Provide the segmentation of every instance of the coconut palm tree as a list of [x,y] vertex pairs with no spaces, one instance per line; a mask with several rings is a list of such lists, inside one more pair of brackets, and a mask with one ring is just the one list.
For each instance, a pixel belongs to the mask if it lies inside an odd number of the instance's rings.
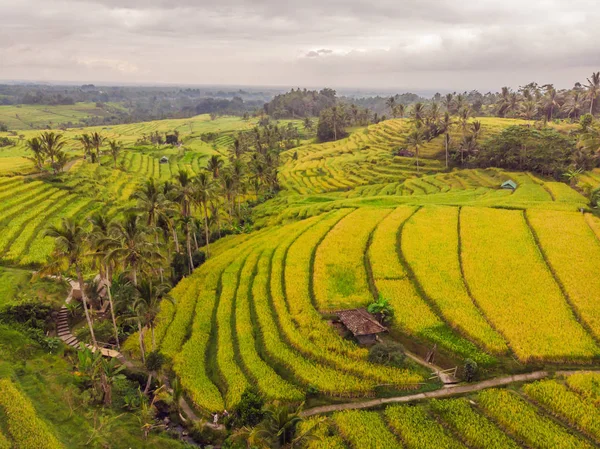
[[418,174],[420,170],[419,161],[419,153],[420,147],[425,143],[424,135],[422,131],[420,126],[415,126],[408,135],[406,139],[407,143],[412,146],[415,150],[417,172]]
[[521,104],[521,116],[527,120],[531,120],[536,116],[538,109],[535,102],[531,100],[528,100]]
[[[152,351],[156,350],[155,329],[155,321],[160,309],[160,304],[163,299],[173,302],[173,300],[168,294],[171,288],[170,285],[163,283],[154,283],[151,279],[143,278],[135,288],[134,293],[134,297],[133,308],[136,312],[142,326],[142,335],[144,327],[149,327],[151,333]],[[143,343],[143,334],[140,339]],[[139,348],[145,352],[143,347]]]
[[562,108],[565,113],[567,113],[568,117],[572,119],[575,119],[579,117],[581,113],[583,102],[581,91],[575,90],[568,98]]
[[471,132],[473,136],[476,141],[479,139],[481,132],[482,129],[481,122],[477,120],[476,120],[471,123]]
[[449,148],[451,143],[451,139],[450,132],[453,122],[449,112],[446,111],[441,121],[441,127],[444,134],[445,157],[446,169],[449,165]]
[[442,102],[446,110],[449,114],[451,114],[453,110],[453,104],[454,98],[452,93],[448,93],[443,99]]
[[464,156],[465,154],[469,155],[473,153],[477,150],[477,140],[473,134],[467,134],[463,136],[460,148],[461,160],[461,165],[465,164],[464,163]]
[[106,243],[110,238],[110,229],[111,223],[107,216],[100,212],[96,212],[88,219],[92,226],[92,230],[90,234],[90,245],[93,251],[93,255],[99,259],[100,269],[100,277],[104,280],[110,308],[111,318],[113,324],[113,328],[117,349],[120,350],[120,345],[118,329],[116,319],[114,304],[112,296],[112,274],[110,264],[106,257]]
[[410,114],[412,118],[418,126],[421,124],[425,117],[426,113],[424,104],[422,102],[418,102],[414,104]]
[[542,106],[547,118],[550,122],[553,118],[555,109],[560,108],[560,97],[557,91],[552,85],[547,85],[546,92],[542,99]]
[[464,136],[467,132],[468,128],[469,120],[471,113],[470,108],[466,107],[463,107],[463,108],[459,110],[459,122]]
[[207,164],[207,170],[211,172],[214,179],[218,179],[219,178],[220,170],[223,168],[224,164],[223,160],[217,155],[212,155],[209,160]]
[[117,163],[118,157],[122,150],[123,146],[121,142],[117,142],[115,139],[108,141],[109,147],[108,153],[112,156],[114,164],[114,168],[117,169]]
[[41,171],[43,168],[46,157],[45,151],[41,141],[38,137],[34,137],[26,141],[26,145],[28,150],[29,150],[33,153],[33,157],[29,158],[35,163],[37,169]]
[[394,117],[398,117],[403,118],[403,117],[405,114],[405,105],[401,103],[400,103],[395,106],[395,110]]
[[438,103],[434,102],[429,106],[429,109],[427,115],[427,121],[431,124],[435,124],[439,121],[440,115],[440,109]]
[[94,347],[98,346],[95,336],[87,296],[85,292],[85,286],[82,271],[82,263],[84,260],[87,248],[88,236],[83,227],[71,218],[63,218],[60,226],[50,226],[43,234],[55,239],[55,249],[51,257],[57,259],[65,260],[69,268],[74,267],[80,287],[84,310],[92,341]]
[[593,72],[590,78],[586,78],[588,83],[586,86],[587,90],[587,96],[590,102],[590,109],[588,113],[593,114],[594,107],[594,103],[597,97],[600,92],[600,72]]
[[93,145],[91,141],[90,135],[86,133],[83,133],[78,139],[79,141],[82,145],[84,153],[85,158],[89,157],[92,163],[96,162],[95,153],[94,155],[93,149]]
[[95,156],[97,161],[99,162],[101,153],[100,149],[106,139],[106,138],[101,135],[97,132],[93,132],[90,136],[90,142],[92,146],[92,147],[95,151]]
[[58,172],[57,167],[58,168],[55,164],[56,160],[60,158],[64,158],[65,156],[62,150],[66,143],[63,135],[52,132],[43,132],[40,137],[40,142],[45,154],[49,157],[51,161],[51,165],[55,174]]
[[390,110],[393,116],[395,117],[395,113],[396,99],[393,95],[386,100],[386,105]]
[[148,229],[143,226],[140,221],[140,215],[130,212],[125,215],[124,220],[111,223],[110,230],[110,238],[104,244],[107,249],[106,256],[109,261],[114,261],[121,264],[125,268],[130,270],[133,284],[137,286],[138,280],[138,276],[145,267],[151,267],[154,261],[164,259],[155,244],[150,241],[149,236]]
[[204,216],[205,239],[206,245],[206,257],[210,258],[209,247],[209,231],[208,222],[209,224],[208,206],[214,195],[215,191],[215,185],[212,179],[205,173],[200,173],[194,180],[194,201],[203,208]]

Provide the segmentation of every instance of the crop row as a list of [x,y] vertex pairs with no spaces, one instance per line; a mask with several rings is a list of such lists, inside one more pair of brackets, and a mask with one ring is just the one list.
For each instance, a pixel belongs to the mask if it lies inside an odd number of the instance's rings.
[[447,431],[421,407],[393,406],[386,408],[385,415],[389,425],[405,444],[408,448],[431,449],[466,449],[464,445],[459,442],[449,435]]
[[487,414],[505,429],[530,446],[538,448],[575,449],[592,448],[590,444],[576,437],[557,423],[539,413],[536,408],[521,398],[516,393],[506,390],[491,389],[482,391],[478,396],[479,404]]
[[533,400],[548,410],[559,419],[563,420],[584,433],[590,435],[596,442],[600,443],[600,410],[590,399],[586,399],[581,397],[556,380],[545,380],[529,384],[524,386],[523,391]]
[[365,306],[373,300],[368,284],[364,261],[364,257],[369,237],[376,226],[390,211],[389,209],[380,209],[360,208],[346,216],[329,231],[316,252],[313,275],[315,297],[317,306],[322,310],[338,310]]
[[459,258],[458,209],[451,207],[429,207],[421,209],[407,221],[402,232],[401,250],[425,293],[437,306],[447,321],[491,352],[496,353],[504,353],[509,351],[505,341],[487,322],[470,297],[462,278]]
[[574,360],[591,357],[599,352],[591,338],[576,320],[540,253],[526,223],[522,212],[516,211],[466,207],[461,212],[462,259],[465,277],[474,297],[488,318],[510,342],[512,350],[523,361],[534,359],[549,359],[557,361]]
[[479,351],[474,344],[456,335],[432,310],[419,294],[405,269],[399,259],[399,232],[403,224],[413,213],[415,209],[400,207],[387,216],[378,226],[373,235],[372,242],[368,250],[368,257],[376,289],[388,300],[396,311],[393,328],[410,335],[424,338],[465,357],[470,357],[482,363],[490,363],[493,358]]
[[585,323],[589,326],[596,337],[600,337],[600,276],[597,275],[600,264],[600,244],[581,213],[571,212],[561,212],[546,210],[532,210],[527,212],[527,217],[540,243],[544,253],[571,301]]
[[0,379],[0,408],[4,413],[9,434],[14,442],[14,447],[21,449],[60,449],[64,446],[58,441],[44,421],[38,417],[34,408],[30,401],[18,390],[10,380],[6,379]]
[[254,278],[254,274],[261,252],[253,251],[247,259],[241,272],[235,303],[235,326],[234,330],[239,350],[239,358],[246,371],[259,389],[268,399],[289,400],[303,400],[304,394],[293,385],[281,378],[257,353],[255,331],[251,317],[250,304],[251,299],[250,295]]

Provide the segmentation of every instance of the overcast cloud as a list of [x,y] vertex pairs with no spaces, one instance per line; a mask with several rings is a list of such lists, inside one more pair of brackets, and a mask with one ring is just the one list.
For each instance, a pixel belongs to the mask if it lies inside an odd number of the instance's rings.
[[380,88],[460,90],[469,88],[496,89],[503,85],[515,87],[534,80],[541,83],[552,82],[559,87],[569,87],[576,81],[583,82],[592,70],[600,70],[600,10],[595,0],[489,0],[467,1],[445,0],[304,0],[300,2],[281,0],[117,0],[0,0],[0,79],[84,82],[316,86]]

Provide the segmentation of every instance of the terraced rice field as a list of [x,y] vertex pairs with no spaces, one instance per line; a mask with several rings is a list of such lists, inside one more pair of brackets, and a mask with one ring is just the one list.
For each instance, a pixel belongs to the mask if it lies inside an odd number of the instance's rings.
[[[161,349],[176,358],[175,369],[197,406],[206,410],[235,406],[246,386],[255,385],[268,398],[300,401],[309,384],[326,396],[371,396],[377,383],[386,379],[400,389],[413,389],[420,376],[416,372],[374,367],[366,360],[366,350],[341,337],[322,315],[339,309],[365,306],[380,293],[389,300],[397,313],[391,327],[392,335],[401,335],[459,358],[472,358],[484,366],[493,366],[498,359],[510,354],[523,362],[541,361],[590,364],[600,353],[593,331],[593,305],[595,289],[577,291],[567,281],[574,276],[570,266],[549,253],[562,251],[540,237],[553,222],[568,221],[573,227],[574,238],[587,239],[581,246],[592,270],[596,238],[584,214],[538,209],[527,211],[470,207],[433,206],[399,208],[341,208],[286,225],[267,228],[235,245],[235,237],[213,253],[217,254],[177,288],[178,306],[166,306],[157,333],[163,335]],[[398,421],[399,430],[419,426],[410,421]],[[202,293],[190,293],[196,283]],[[426,420],[425,416],[417,415],[410,420]]]
[[[557,448],[593,448],[600,443],[597,432],[598,410],[585,396],[587,390],[575,393],[567,388],[571,378],[558,378],[529,383],[515,390],[490,389],[469,396],[451,399],[435,400],[408,405],[392,405],[378,411],[359,411],[353,410],[337,412],[327,418],[319,427],[323,440],[323,446],[316,445],[307,447],[324,447],[358,449],[366,448],[453,449],[507,449],[530,448],[538,449]],[[583,373],[577,376],[590,381],[594,374]],[[316,418],[312,417],[303,426],[314,425]]]

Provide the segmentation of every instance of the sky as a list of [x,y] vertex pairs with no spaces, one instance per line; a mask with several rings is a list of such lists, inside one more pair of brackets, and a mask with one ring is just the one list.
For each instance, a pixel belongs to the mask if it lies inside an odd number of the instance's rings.
[[283,0],[0,0],[0,80],[120,84],[164,84],[376,88],[394,88],[400,90],[499,90],[501,86],[517,87],[535,81],[566,88],[600,70],[600,9],[595,0],[305,0],[292,2]]

